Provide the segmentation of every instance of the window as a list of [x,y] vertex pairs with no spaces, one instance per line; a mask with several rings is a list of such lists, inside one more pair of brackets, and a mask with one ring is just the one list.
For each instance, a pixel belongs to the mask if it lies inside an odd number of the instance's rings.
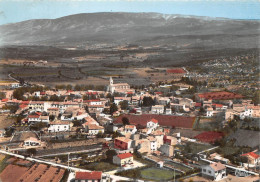
[[208,170],[208,173],[211,174],[211,172],[212,171]]
[[203,169],[203,172],[206,172],[206,169]]

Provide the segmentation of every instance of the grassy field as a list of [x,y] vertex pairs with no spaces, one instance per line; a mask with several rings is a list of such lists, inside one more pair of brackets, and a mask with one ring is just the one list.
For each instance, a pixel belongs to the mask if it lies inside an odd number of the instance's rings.
[[204,150],[206,150],[213,147],[214,146],[201,144],[195,143],[191,143],[193,142],[189,143],[189,144],[191,148],[191,153],[196,153],[200,152]]
[[3,171],[8,164],[6,162],[10,157],[11,156],[7,156],[1,155],[0,158],[1,158],[0,161],[0,173]]
[[[174,172],[169,170],[162,169],[156,168],[148,168],[144,169],[140,171],[141,175],[142,178],[152,180],[159,181],[163,181],[172,179],[174,176]],[[175,172],[175,176],[176,175],[180,173]]]
[[178,145],[178,147],[181,151],[185,151],[186,152],[195,154],[202,151],[206,150],[213,147],[212,145],[201,144],[192,142],[188,142],[185,147],[185,145]]
[[16,118],[12,117],[14,118],[9,117],[5,114],[0,114],[0,129],[3,129],[7,127],[12,125],[16,120]]
[[95,163],[91,163],[84,166],[85,169],[93,170],[98,171],[110,171],[115,169],[119,167],[118,166],[105,162],[93,162]]

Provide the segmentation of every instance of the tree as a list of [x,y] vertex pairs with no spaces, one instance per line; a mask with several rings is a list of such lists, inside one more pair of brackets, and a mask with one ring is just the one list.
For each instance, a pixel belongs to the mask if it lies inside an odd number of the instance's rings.
[[2,99],[6,98],[6,94],[4,92],[0,92],[0,99]]
[[253,103],[256,105],[260,104],[260,91],[258,91],[260,90],[256,91],[252,99]]
[[125,101],[121,101],[119,104],[122,110],[127,110],[128,106],[128,101],[124,100]]
[[73,86],[72,88],[72,84],[71,86],[70,84],[66,86],[66,90],[72,90]]
[[113,156],[117,155],[117,152],[114,150],[109,150],[107,151],[106,152],[107,160],[111,162],[113,161]]
[[15,113],[19,108],[19,106],[15,104],[16,105],[7,105],[9,106],[5,105],[4,104],[3,109],[10,110],[10,113]]
[[50,115],[49,118],[49,120],[53,121],[55,119],[55,115]]
[[73,122],[72,120],[73,126],[74,127],[81,126],[82,125],[80,121],[76,120],[74,120]]
[[30,129],[33,130],[39,131],[40,130],[45,127],[47,127],[47,123],[43,122],[37,122],[37,123],[31,126]]
[[148,106],[146,107],[154,105],[154,99],[153,101],[152,97],[144,97],[143,100],[143,106]]
[[248,117],[245,117],[244,120],[245,123],[247,123],[249,129],[249,126],[252,121],[252,119]]
[[123,117],[122,120],[123,125],[129,125],[130,123],[128,118],[127,117]]
[[35,148],[29,148],[30,149],[26,149],[28,150],[26,151],[28,155],[29,153],[30,157],[31,155],[35,155],[37,151]]
[[111,103],[110,109],[110,113],[111,115],[116,111],[118,110],[117,106],[114,102],[112,105]]

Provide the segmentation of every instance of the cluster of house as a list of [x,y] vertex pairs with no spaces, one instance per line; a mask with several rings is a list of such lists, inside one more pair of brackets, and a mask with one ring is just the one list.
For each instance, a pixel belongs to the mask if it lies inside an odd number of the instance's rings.
[[137,129],[137,127],[132,124],[120,126],[117,130],[121,135],[121,136],[114,139],[113,147],[118,154],[113,160],[115,164],[118,164],[122,166],[133,163],[133,159],[131,154],[136,150],[138,152],[142,154],[149,154],[164,155],[170,157],[174,156],[174,146],[181,142],[180,136],[179,134],[175,134],[176,137],[168,135],[170,130],[164,127],[161,127],[156,119],[151,119],[146,122],[146,126],[141,129]]
[[[226,121],[228,121],[234,119],[234,116],[238,116],[241,120],[247,117],[252,118],[259,118],[260,116],[260,106],[256,106],[252,104],[252,100],[247,99],[243,99],[242,95],[224,91],[219,91],[221,92],[212,92],[199,94],[195,94],[195,100],[197,101],[196,106],[199,107],[203,107],[206,111],[206,115],[207,117],[211,117],[219,115],[223,115]],[[239,104],[233,102],[236,100],[239,100]],[[216,103],[213,102],[218,102]]]

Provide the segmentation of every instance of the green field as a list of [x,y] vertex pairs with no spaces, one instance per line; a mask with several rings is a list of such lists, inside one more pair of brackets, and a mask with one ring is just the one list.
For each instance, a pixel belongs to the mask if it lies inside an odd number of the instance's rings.
[[[174,175],[174,172],[169,170],[156,168],[152,167],[153,168],[147,168],[140,171],[141,175],[142,178],[151,180],[160,181],[164,181],[173,179]],[[181,173],[175,172],[175,175],[177,175]]]
[[119,167],[118,166],[105,162],[93,162],[95,163],[91,163],[84,166],[85,169],[93,170],[98,171],[110,171],[115,169]]

